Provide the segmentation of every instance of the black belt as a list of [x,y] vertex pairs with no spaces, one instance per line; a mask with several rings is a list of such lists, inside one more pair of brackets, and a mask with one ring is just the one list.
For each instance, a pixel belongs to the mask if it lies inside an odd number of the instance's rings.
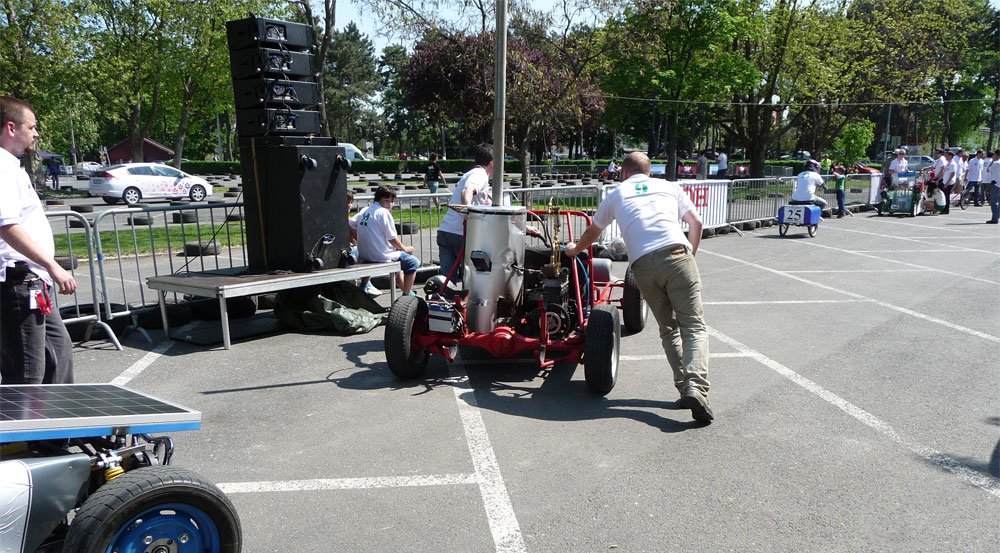
[[30,269],[28,263],[22,261],[18,261],[11,267],[6,267],[5,283],[14,284],[34,280],[38,278]]

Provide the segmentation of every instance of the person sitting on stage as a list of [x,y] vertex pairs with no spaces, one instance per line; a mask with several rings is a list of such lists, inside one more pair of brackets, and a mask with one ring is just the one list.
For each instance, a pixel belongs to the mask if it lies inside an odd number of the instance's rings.
[[401,270],[395,279],[403,295],[416,295],[411,290],[421,261],[412,255],[413,247],[404,245],[399,239],[391,209],[396,200],[395,190],[383,185],[376,189],[373,203],[350,220],[350,226],[357,234],[358,250],[362,260],[368,262],[379,262],[400,261]]

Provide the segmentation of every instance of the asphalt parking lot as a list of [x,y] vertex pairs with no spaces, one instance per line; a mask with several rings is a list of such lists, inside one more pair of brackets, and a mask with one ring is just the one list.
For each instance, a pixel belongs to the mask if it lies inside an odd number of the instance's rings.
[[[123,338],[123,353],[102,342],[88,342],[75,349],[77,382],[115,382],[202,411],[203,430],[176,434],[175,465],[196,470],[222,487],[240,511],[246,552],[415,551],[480,552],[657,551],[999,551],[1000,542],[1000,227],[982,224],[990,215],[985,207],[944,216],[911,218],[876,217],[873,212],[822,223],[815,239],[795,228],[783,239],[775,227],[705,240],[698,255],[711,334],[710,395],[717,421],[704,427],[678,406],[653,319],[643,332],[622,338],[622,365],[617,387],[603,399],[588,394],[581,370],[564,366],[540,373],[531,363],[481,360],[451,364],[433,358],[424,379],[404,382],[394,379],[385,362],[382,328],[354,337],[288,332],[235,342],[231,351],[171,341],[152,331],[153,344],[135,332]],[[624,275],[625,263],[615,263],[615,275]]]

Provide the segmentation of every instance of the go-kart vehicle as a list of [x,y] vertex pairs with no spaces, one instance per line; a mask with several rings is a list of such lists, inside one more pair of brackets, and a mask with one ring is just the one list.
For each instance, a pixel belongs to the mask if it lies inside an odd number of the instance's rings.
[[59,385],[0,385],[0,550],[5,552],[126,553],[240,552],[242,543],[241,524],[234,507],[220,489],[194,472],[169,465],[175,448],[169,436],[151,436],[150,432],[199,429],[201,413],[111,384],[63,384]]
[[923,210],[923,193],[925,180],[928,178],[926,170],[919,172],[901,172],[893,175],[890,185],[886,188],[879,191],[880,200],[875,206],[877,215],[890,214],[905,214],[913,216],[919,215]]
[[[425,297],[405,296],[397,300],[390,309],[384,340],[389,369],[401,379],[421,376],[431,355],[442,355],[450,362],[455,360],[459,347],[476,347],[501,360],[530,352],[541,369],[561,362],[584,365],[586,385],[595,394],[607,395],[617,382],[621,324],[634,333],[644,329],[648,308],[630,270],[623,280],[612,281],[610,260],[593,258],[591,249],[572,259],[565,254],[560,242],[560,228],[567,228],[567,241],[573,241],[571,218],[581,218],[584,225],[591,224],[587,213],[551,207],[547,210],[527,210],[523,207],[495,206],[450,206],[467,214],[464,252],[447,276],[432,277],[424,287]],[[542,222],[545,235],[542,247],[525,247],[526,220],[528,215]],[[464,263],[464,291],[452,288],[450,281],[459,262]]]
[[791,225],[794,226],[806,227],[809,236],[812,237],[816,235],[821,218],[822,210],[817,206],[813,204],[804,204],[800,205],[790,204],[779,207],[778,216],[778,223],[779,235],[785,237]]

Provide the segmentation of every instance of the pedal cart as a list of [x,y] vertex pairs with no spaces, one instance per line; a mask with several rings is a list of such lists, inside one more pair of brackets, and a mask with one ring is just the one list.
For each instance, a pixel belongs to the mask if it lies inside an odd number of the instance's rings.
[[783,237],[786,236],[790,226],[806,227],[809,236],[812,237],[816,235],[821,217],[822,211],[817,205],[790,205],[779,206],[778,217],[778,225],[779,235]]
[[242,539],[240,520],[231,502],[216,486],[194,472],[170,466],[174,448],[171,438],[148,433],[199,429],[201,413],[111,384],[69,384],[65,385],[0,385],[0,523],[0,549],[13,552],[126,553],[240,552]]
[[[559,362],[584,364],[586,386],[601,396],[611,392],[617,381],[621,324],[634,333],[643,330],[648,309],[630,270],[622,281],[611,281],[611,260],[593,259],[591,250],[571,259],[562,252],[560,230],[565,226],[567,241],[573,241],[571,222],[590,224],[590,217],[582,211],[569,211],[553,206],[546,210],[527,210],[523,207],[479,206],[451,206],[467,214],[464,256],[464,290],[457,290],[449,284],[454,268],[448,278],[436,276],[426,282],[425,297],[401,297],[390,309],[385,335],[385,351],[390,370],[401,379],[421,376],[431,355],[440,355],[453,362],[460,347],[477,347],[500,360],[531,352],[541,369]],[[542,223],[545,236],[543,247],[525,247],[526,220],[529,215]]]
[[880,191],[880,202],[875,205],[877,215],[890,214],[905,214],[913,216],[919,215],[923,210],[922,196],[927,173],[901,172],[893,175],[890,187]]

